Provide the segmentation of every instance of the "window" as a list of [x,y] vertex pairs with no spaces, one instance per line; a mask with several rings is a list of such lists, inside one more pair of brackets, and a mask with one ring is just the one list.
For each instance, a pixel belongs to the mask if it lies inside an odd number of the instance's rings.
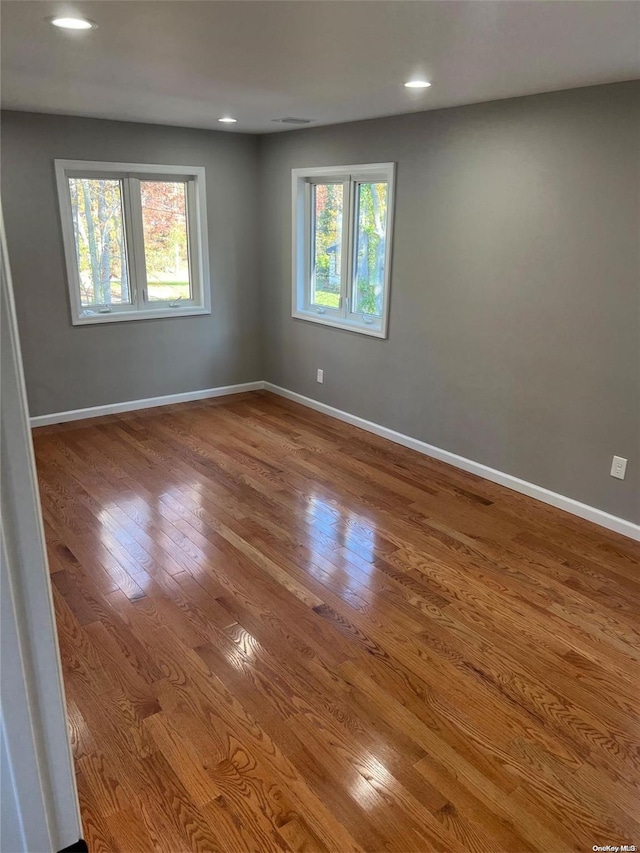
[[204,168],[56,160],[55,164],[73,325],[210,313],[205,179]]
[[389,301],[392,219],[393,211],[394,163],[293,170],[293,317],[379,337],[386,337]]

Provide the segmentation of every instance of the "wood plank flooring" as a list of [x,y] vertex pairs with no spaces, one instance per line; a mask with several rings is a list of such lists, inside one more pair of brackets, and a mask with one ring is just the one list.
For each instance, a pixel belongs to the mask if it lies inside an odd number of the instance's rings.
[[258,393],[40,429],[34,435],[85,837],[92,853],[207,851],[590,851],[594,845],[640,844],[639,667],[640,548],[638,544],[520,495],[267,393]]

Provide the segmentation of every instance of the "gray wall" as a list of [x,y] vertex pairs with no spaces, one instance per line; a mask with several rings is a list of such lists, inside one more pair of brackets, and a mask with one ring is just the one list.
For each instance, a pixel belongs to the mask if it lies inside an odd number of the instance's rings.
[[[262,137],[261,142],[261,224],[266,376],[267,380],[630,520],[640,520],[640,357],[639,302],[640,82],[630,82]],[[389,339],[384,341],[291,318],[291,172],[292,167],[397,161],[396,213]],[[614,480],[609,474],[613,453],[630,459],[626,481]],[[324,368],[325,385],[315,383],[316,367]]]
[[[3,202],[32,415],[265,379],[625,518],[640,520],[640,111],[640,83],[635,81],[365,122],[257,137],[148,125],[12,112],[2,113]],[[79,327],[71,326],[52,160],[57,157],[205,165],[207,172],[213,312],[208,316]],[[398,180],[389,339],[384,341],[291,319],[291,169],[295,167],[396,160]],[[608,476],[613,453],[630,459],[625,482]],[[325,370],[325,385],[314,382],[317,366]]]
[[[258,139],[253,136],[119,122],[15,112],[2,112],[2,197],[31,414],[36,415],[263,379],[258,298],[257,255],[253,250],[257,234],[256,197]],[[53,164],[54,158],[197,165],[206,167],[210,259],[213,315],[73,327],[71,323]]]

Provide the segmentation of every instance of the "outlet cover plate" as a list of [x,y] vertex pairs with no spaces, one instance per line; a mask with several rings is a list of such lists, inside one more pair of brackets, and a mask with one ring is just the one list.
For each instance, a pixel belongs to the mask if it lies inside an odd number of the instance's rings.
[[618,456],[614,456],[611,469],[611,476],[622,480],[625,478],[627,463],[627,459]]

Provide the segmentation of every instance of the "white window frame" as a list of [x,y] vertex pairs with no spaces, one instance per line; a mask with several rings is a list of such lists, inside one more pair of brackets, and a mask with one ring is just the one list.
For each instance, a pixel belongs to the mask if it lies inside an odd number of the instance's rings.
[[[295,318],[380,338],[387,338],[390,295],[395,187],[395,162],[292,169],[292,315]],[[381,317],[353,312],[351,308],[353,284],[353,263],[357,236],[356,221],[356,193],[357,183],[387,182],[387,233]],[[323,183],[343,183],[343,193],[341,294],[339,309],[313,305],[311,301],[312,283],[312,253],[313,229],[312,191],[313,185]]]
[[[72,321],[73,325],[79,325],[210,314],[211,306],[205,172],[205,167],[130,163],[119,163],[56,159],[54,162],[62,229]],[[123,199],[123,219],[129,267],[129,279],[132,291],[132,304],[99,306],[95,313],[88,313],[88,309],[82,306],[69,185],[69,177],[102,178],[109,180],[121,180]],[[155,179],[162,181],[184,181],[186,190],[190,281],[192,298],[187,300],[160,301],[147,299],[147,290],[142,213],[140,201],[139,181]]]

